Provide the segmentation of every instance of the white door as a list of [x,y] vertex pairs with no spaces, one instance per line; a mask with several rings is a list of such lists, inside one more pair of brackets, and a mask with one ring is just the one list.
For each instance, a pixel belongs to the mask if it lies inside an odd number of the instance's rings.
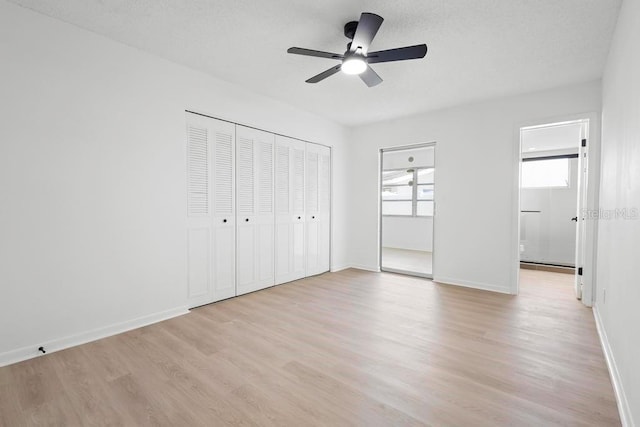
[[299,279],[305,276],[305,211],[304,201],[305,189],[304,185],[305,177],[305,143],[288,137],[276,136],[275,157],[275,264],[275,283],[279,284]]
[[330,151],[328,147],[307,143],[306,148],[306,159],[305,163],[306,181],[306,192],[305,196],[306,206],[306,233],[305,237],[306,245],[306,276],[316,275],[329,270],[330,218]]
[[237,202],[237,294],[239,295],[265,288],[274,285],[274,208],[273,195],[274,173],[274,152],[275,138],[273,134],[241,126],[236,126],[236,158]]
[[578,191],[577,212],[576,216],[577,220],[576,227],[577,231],[576,246],[576,254],[575,267],[576,265],[575,287],[576,297],[581,300],[583,296],[584,279],[583,272],[585,264],[586,252],[586,221],[584,216],[587,209],[587,194],[588,184],[587,180],[588,176],[588,147],[587,134],[588,130],[586,122],[581,125],[581,140],[578,163],[579,167],[578,176]]
[[234,199],[234,152],[235,128],[233,124],[192,114],[187,114],[187,239],[188,297],[190,308],[235,296],[235,224]]

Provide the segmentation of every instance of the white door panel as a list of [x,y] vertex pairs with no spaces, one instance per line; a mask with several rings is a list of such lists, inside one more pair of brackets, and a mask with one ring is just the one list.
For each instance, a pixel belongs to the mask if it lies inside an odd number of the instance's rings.
[[291,225],[292,233],[292,254],[293,264],[292,262],[293,270],[293,276],[297,279],[304,277],[305,273],[305,224],[303,221],[304,216],[300,220],[296,216],[295,223]]
[[216,226],[213,239],[214,243],[214,269],[213,274],[214,292],[212,301],[216,301],[232,297],[236,295],[235,277],[235,232],[234,221],[227,220],[227,223],[222,223],[223,225]]
[[236,166],[238,203],[237,208],[238,233],[237,256],[238,294],[248,293],[274,285],[274,233],[275,221],[273,196],[274,170],[274,155],[275,135],[266,132],[241,126],[236,126],[237,138],[237,162]]
[[304,245],[305,229],[305,208],[304,204],[305,190],[305,176],[304,172],[305,152],[305,143],[291,138],[277,136],[275,154],[275,208],[276,214],[275,249],[276,283],[279,284],[299,279],[305,277],[305,249]]
[[233,124],[193,114],[187,114],[187,260],[188,300],[191,307],[209,303],[235,295],[235,243],[234,178],[233,174],[235,129]]
[[255,226],[248,223],[244,224],[244,219],[240,218],[237,228],[237,280],[238,294],[242,294],[247,292],[251,292],[252,286],[256,280],[255,270],[255,252],[256,246],[255,237]]
[[262,224],[258,226],[258,243],[256,249],[259,254],[258,279],[262,284],[266,281],[273,285],[274,275],[274,224]]
[[197,228],[193,227],[188,230],[187,246],[188,250],[188,299],[193,300],[200,298],[207,298],[210,288],[210,260],[211,252],[210,247],[211,231],[210,226],[206,225],[203,227]]
[[307,259],[306,263],[307,271],[307,276],[316,274],[319,270],[319,242],[320,238],[319,231],[320,229],[319,224],[315,216],[309,216],[307,220],[307,231],[306,235],[307,249]]
[[306,207],[306,277],[329,271],[330,248],[330,148],[315,144],[306,144],[306,160],[305,164],[306,180],[305,193]]

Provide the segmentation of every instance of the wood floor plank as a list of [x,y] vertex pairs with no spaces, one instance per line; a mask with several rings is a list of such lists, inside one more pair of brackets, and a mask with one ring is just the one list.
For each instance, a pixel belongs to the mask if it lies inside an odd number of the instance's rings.
[[188,315],[0,369],[0,425],[259,425],[288,426],[425,425],[524,426],[583,425],[620,426],[616,403],[591,311],[575,299],[571,275],[535,270],[521,271],[521,295],[511,296],[439,284],[419,278],[349,269],[338,273],[327,273],[195,309]]

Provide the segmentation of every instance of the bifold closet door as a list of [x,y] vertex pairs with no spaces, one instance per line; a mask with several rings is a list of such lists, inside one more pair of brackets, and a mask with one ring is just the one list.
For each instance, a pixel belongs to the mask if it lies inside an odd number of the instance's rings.
[[234,171],[235,143],[235,125],[225,122],[193,114],[187,113],[187,243],[188,295],[189,305],[193,307],[231,297],[236,295],[235,282],[235,185]]
[[276,135],[275,160],[275,208],[276,212],[275,223],[275,255],[276,285],[305,277],[305,205],[304,201],[305,189],[305,151],[306,143],[295,139]]
[[236,253],[237,261],[237,294],[239,295],[268,287],[274,285],[274,229],[275,225],[274,212],[274,155],[275,135],[267,132],[236,125],[236,155],[237,233]]
[[306,192],[305,196],[306,204],[306,233],[305,237],[306,245],[306,276],[316,275],[328,271],[330,264],[330,172],[331,156],[329,147],[307,143],[305,167],[306,175]]

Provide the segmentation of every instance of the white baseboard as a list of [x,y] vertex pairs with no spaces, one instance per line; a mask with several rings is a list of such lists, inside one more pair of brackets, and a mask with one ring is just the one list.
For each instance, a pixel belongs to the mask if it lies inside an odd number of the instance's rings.
[[593,306],[593,312],[597,330],[610,375],[622,424],[623,427],[635,427],[629,404],[624,391],[620,375],[607,336],[603,323],[596,305]]
[[342,266],[337,266],[333,267],[333,266],[331,267],[330,272],[338,272],[352,267],[349,265],[340,265]]
[[369,271],[374,272],[380,272],[380,270],[378,266],[372,266],[357,264],[353,264],[348,267],[348,268],[352,268],[356,269]]
[[37,350],[38,346],[43,346],[48,354],[68,348],[111,336],[185,314],[189,312],[186,306],[172,309],[140,317],[123,322],[69,336],[35,344],[0,354],[0,367],[37,357],[44,355]]
[[434,282],[444,284],[470,288],[507,294],[511,294],[512,293],[510,288],[480,282],[476,282],[438,276],[433,279]]

